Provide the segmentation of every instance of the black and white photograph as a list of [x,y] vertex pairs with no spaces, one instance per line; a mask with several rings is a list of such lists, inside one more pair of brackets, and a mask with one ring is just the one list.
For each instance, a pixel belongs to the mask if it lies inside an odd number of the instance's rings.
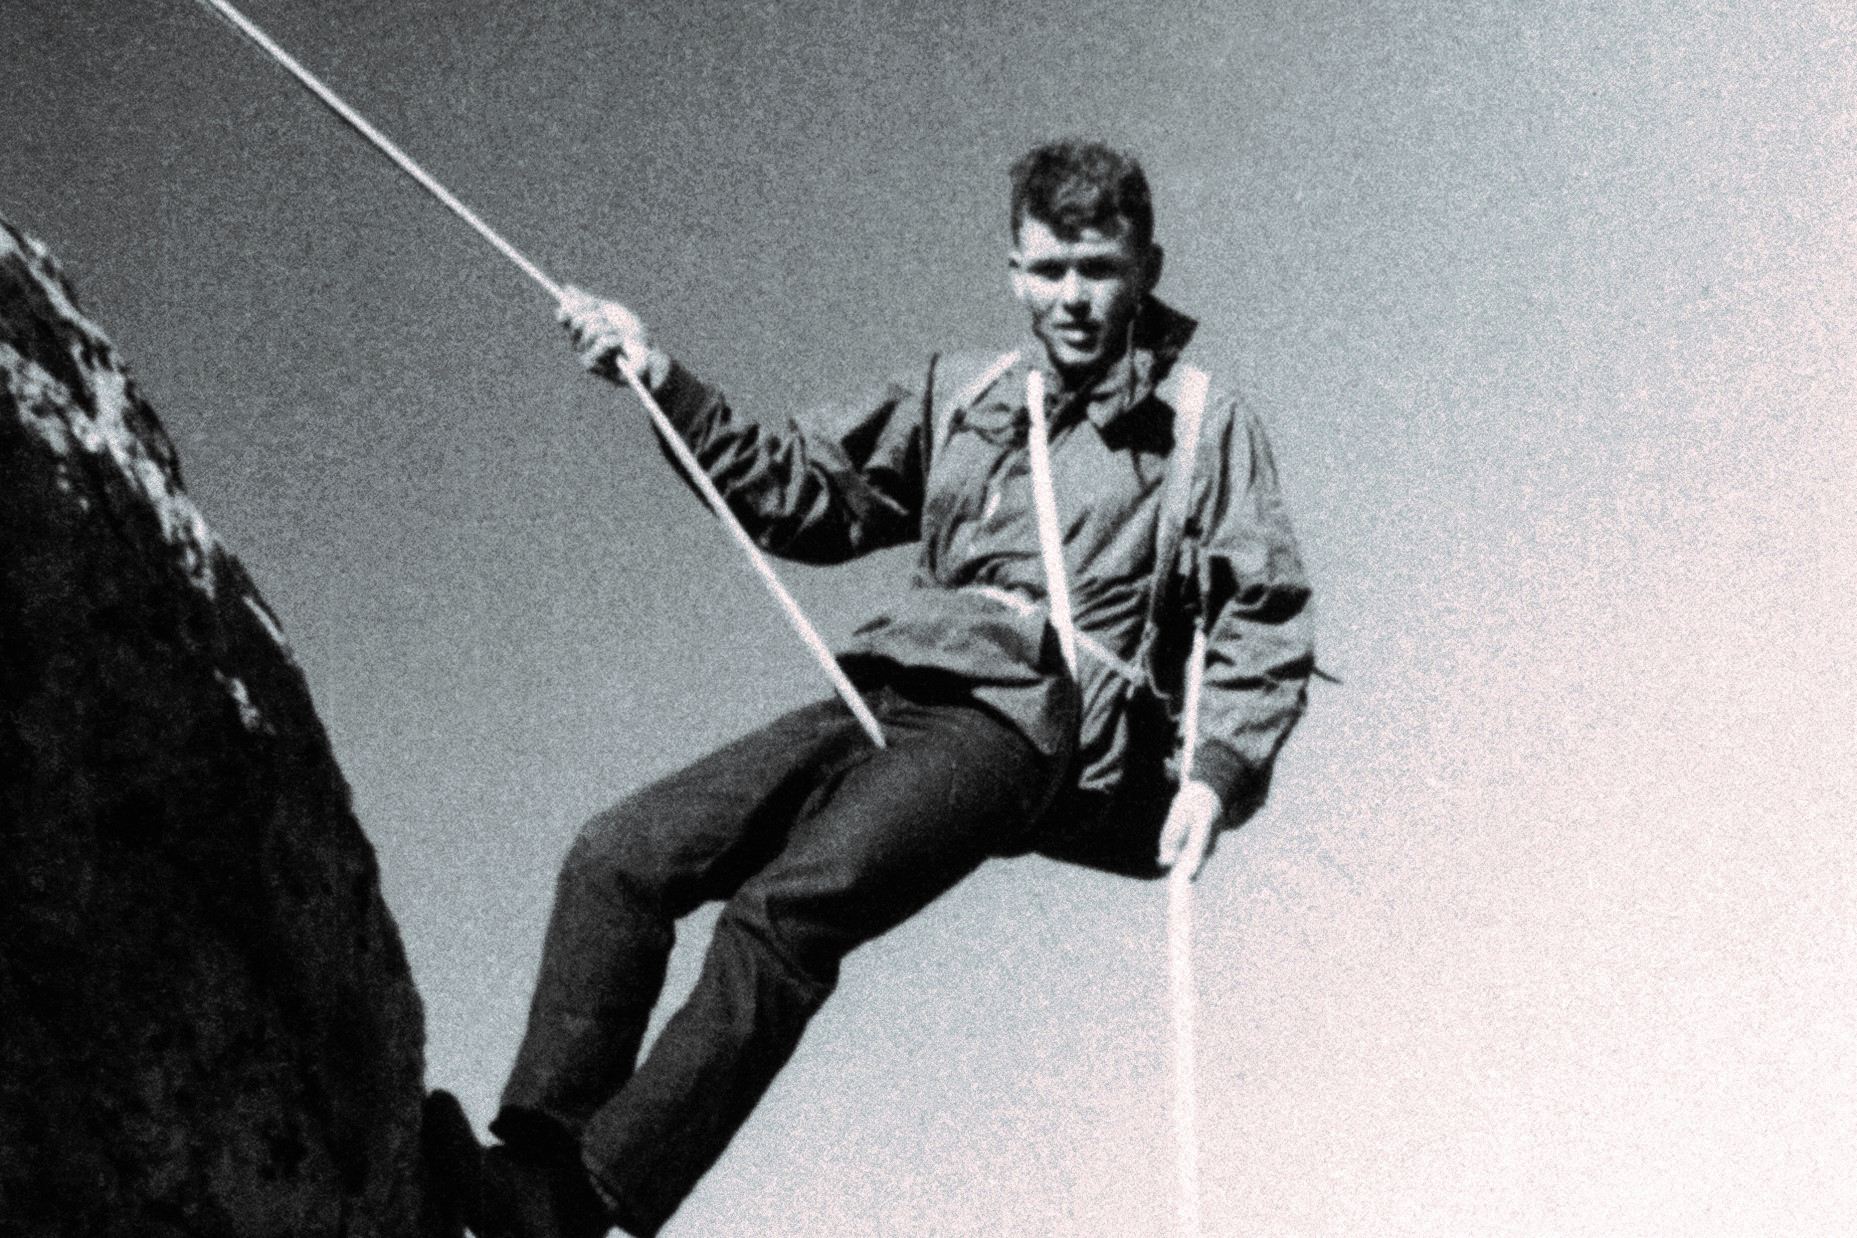
[[1825,1236],[1857,1228],[1857,11],[1841,3],[1344,0],[995,5],[966,0],[0,0],[0,1236],[7,1238],[1189,1238]]

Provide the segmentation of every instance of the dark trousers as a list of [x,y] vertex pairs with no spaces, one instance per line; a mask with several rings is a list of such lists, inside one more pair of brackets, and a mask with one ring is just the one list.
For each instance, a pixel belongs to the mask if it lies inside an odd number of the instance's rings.
[[[641,1238],[654,1234],[720,1154],[795,1048],[807,1023],[834,989],[843,956],[923,908],[994,854],[1018,851],[1066,762],[1044,758],[1013,727],[946,686],[920,683],[868,692],[890,746],[876,749],[840,701],[800,709],[644,790],[586,824],[561,872],[526,1034],[492,1130],[509,1142],[577,1144],[581,1160],[619,1210],[619,1225]],[[725,900],[696,988],[635,1070],[634,1063],[665,974],[675,921],[711,900]]]

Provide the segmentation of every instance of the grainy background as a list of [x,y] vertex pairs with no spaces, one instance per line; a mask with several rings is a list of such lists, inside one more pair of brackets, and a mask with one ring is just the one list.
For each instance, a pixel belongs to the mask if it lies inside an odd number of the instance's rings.
[[[1205,321],[1202,359],[1241,385],[1269,420],[1319,595],[1321,658],[1347,685],[1318,688],[1265,814],[1225,844],[1201,886],[1206,1216],[1211,1234],[1832,1234],[1857,1214],[1857,913],[1851,832],[1852,360],[1857,353],[1857,20],[1840,4],[1113,4],[1018,10],[960,0],[772,5],[249,0],[248,13],[558,277],[629,299],[672,350],[762,416],[809,410],[946,344],[988,345],[1018,324],[1005,290],[1005,167],[1030,143],[1063,133],[1104,134],[1147,158],[1170,262],[1161,293]],[[760,588],[663,464],[634,408],[575,369],[541,294],[195,4],[4,1],[0,210],[60,253],[169,424],[195,496],[286,622],[374,842],[429,1012],[430,1073],[486,1120],[518,1034],[557,862],[579,821],[626,791],[824,689]],[[1030,861],[998,864],[848,965],[845,984],[755,1118],[667,1235],[1164,1235],[1171,1211],[1160,890]],[[787,573],[827,636],[846,633],[907,570],[895,553],[847,571]]]

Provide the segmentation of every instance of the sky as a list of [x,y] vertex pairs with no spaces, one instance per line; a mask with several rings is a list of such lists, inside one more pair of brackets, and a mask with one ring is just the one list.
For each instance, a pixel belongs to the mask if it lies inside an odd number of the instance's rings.
[[[556,278],[627,300],[665,347],[759,418],[808,417],[945,347],[993,347],[1021,325],[1005,284],[1007,166],[1038,140],[1085,133],[1134,149],[1150,169],[1168,264],[1160,295],[1203,321],[1197,359],[1243,392],[1268,423],[1316,593],[1321,683],[1260,815],[1223,843],[1198,887],[1202,1169],[1207,1234],[1835,1234],[1857,1210],[1857,854],[1852,815],[1853,358],[1857,358],[1857,16],[1834,3],[1083,3],[1034,9],[945,0],[794,4],[249,0],[244,11]],[[828,689],[733,547],[670,473],[630,398],[579,372],[542,293],[195,3],[0,0],[0,212],[53,247],[164,418],[196,500],[284,620],[371,839],[427,1010],[428,1074],[487,1122],[520,1032],[557,864],[581,822],[628,792]],[[665,1235],[1164,1236],[1173,1213],[1162,889],[1029,859],[993,863],[914,921],[858,952],[795,1060]],[[908,572],[900,550],[846,568],[783,573],[828,640],[849,633]],[[681,933],[672,987],[690,983],[708,918]]]

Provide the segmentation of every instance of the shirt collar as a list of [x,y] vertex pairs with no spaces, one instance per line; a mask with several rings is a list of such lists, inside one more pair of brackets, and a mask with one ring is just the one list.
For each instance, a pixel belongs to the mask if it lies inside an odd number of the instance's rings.
[[1080,400],[1084,414],[1099,431],[1106,431],[1130,410],[1141,404],[1166,377],[1197,329],[1197,322],[1150,295],[1143,300],[1132,325],[1130,347],[1083,392],[1065,391],[1062,377],[1051,367],[1042,344],[1031,334],[1022,352],[1025,369],[1035,365],[1045,372],[1056,415],[1068,414]]

